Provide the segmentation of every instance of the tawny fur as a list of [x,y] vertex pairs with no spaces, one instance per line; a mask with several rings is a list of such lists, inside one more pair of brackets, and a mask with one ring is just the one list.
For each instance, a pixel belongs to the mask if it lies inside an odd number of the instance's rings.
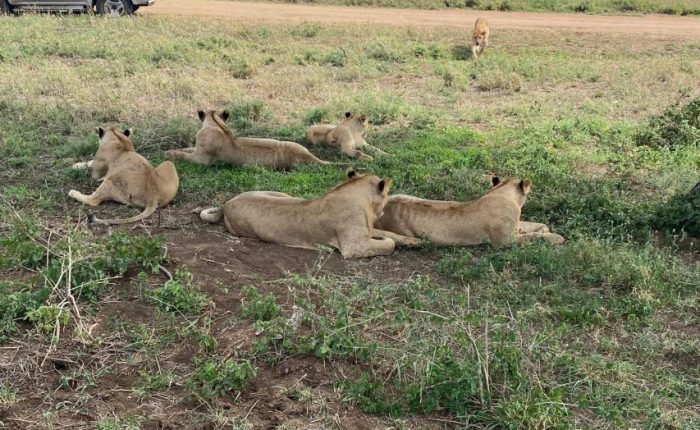
[[316,249],[320,244],[337,248],[345,258],[367,257],[392,254],[396,245],[418,245],[420,240],[374,229],[373,223],[387,200],[391,179],[382,179],[373,175],[358,175],[351,170],[348,174],[349,179],[334,188],[321,197],[309,200],[293,197],[283,193],[266,191],[245,192],[228,201],[222,208],[205,209],[200,215],[203,220],[216,223],[223,217],[227,229],[236,236],[253,238],[286,246],[309,249]]
[[482,18],[477,18],[474,27],[472,37],[471,46],[473,58],[477,59],[478,55],[481,55],[488,44],[489,32],[489,28],[486,20]]
[[347,112],[343,121],[336,126],[328,124],[314,125],[308,128],[306,133],[306,137],[309,142],[313,144],[321,144],[340,147],[341,151],[348,156],[355,157],[367,161],[373,160],[373,157],[360,151],[360,147],[370,149],[381,155],[387,155],[384,151],[367,143],[364,138],[368,124],[368,119],[366,115],[362,114],[354,114]]
[[77,169],[92,168],[92,178],[103,182],[89,197],[75,190],[70,190],[69,196],[87,205],[98,206],[103,202],[111,200],[134,207],[145,208],[141,214],[127,219],[102,220],[94,218],[95,222],[106,224],[119,224],[139,221],[153,214],[157,208],[167,206],[176,195],[179,185],[179,179],[173,162],[165,161],[155,168],[143,157],[136,153],[128,131],[122,132],[114,128],[106,130],[97,129],[100,139],[100,144],[93,160],[86,163],[76,163],[73,167]]
[[331,164],[316,157],[303,146],[293,142],[276,140],[272,139],[236,137],[229,127],[224,122],[228,117],[228,112],[224,111],[221,116],[214,110],[197,112],[202,122],[202,127],[197,134],[195,147],[184,151],[172,150],[166,152],[166,156],[173,160],[177,159],[195,163],[208,165],[216,161],[220,161],[234,165],[257,165],[274,168],[286,169],[298,164]]
[[543,224],[520,221],[521,209],[531,188],[531,181],[511,178],[502,181],[494,176],[494,187],[479,199],[468,202],[426,200],[415,197],[403,195],[390,196],[381,215],[374,224],[376,228],[393,232],[404,236],[426,238],[438,245],[450,245],[465,246],[489,243],[496,248],[537,238],[541,238],[553,244],[562,244],[565,238],[553,233]]

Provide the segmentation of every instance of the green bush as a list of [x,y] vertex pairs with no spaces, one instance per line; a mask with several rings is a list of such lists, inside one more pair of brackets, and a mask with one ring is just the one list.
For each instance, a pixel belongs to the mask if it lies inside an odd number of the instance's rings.
[[249,360],[235,360],[230,358],[224,361],[213,359],[195,359],[196,367],[193,373],[188,380],[186,385],[199,400],[208,401],[218,398],[230,392],[239,392],[245,385],[248,380],[256,376],[256,370]]
[[269,321],[276,317],[280,312],[280,308],[276,301],[274,294],[270,293],[263,295],[260,294],[254,286],[244,286],[243,289],[245,299],[242,304],[242,313],[244,317],[258,321]]
[[129,268],[135,266],[153,273],[157,273],[163,258],[163,248],[164,236],[158,236],[149,238],[133,236],[123,232],[115,232],[109,238],[106,245],[106,253],[109,257],[108,262],[108,269],[119,275],[125,274]]
[[673,196],[670,200],[659,205],[653,217],[653,222],[656,228],[667,233],[679,233],[684,231],[691,236],[696,237],[700,237],[700,181],[687,193],[680,193]]
[[6,342],[12,334],[16,333],[17,329],[17,322],[21,320],[27,319],[28,315],[36,310],[48,299],[51,289],[47,287],[37,288],[35,289],[28,285],[20,285],[19,287],[4,282],[0,284],[0,344]]
[[250,100],[246,101],[236,101],[230,102],[227,106],[230,116],[229,122],[232,122],[234,130],[244,130],[252,128],[260,122],[268,120],[272,117],[270,110],[264,102],[260,100]]
[[202,312],[208,301],[208,297],[200,293],[198,287],[193,284],[193,278],[192,274],[184,270],[178,270],[174,278],[168,281],[161,287],[155,289],[151,294],[151,298],[156,301],[159,309],[165,312],[188,315],[196,315]]
[[659,148],[668,148],[673,149],[690,146],[700,146],[700,97],[691,100],[687,105],[682,105],[678,103],[667,108],[661,115],[651,118],[646,126],[642,131],[638,133],[635,139],[637,144],[647,146]]

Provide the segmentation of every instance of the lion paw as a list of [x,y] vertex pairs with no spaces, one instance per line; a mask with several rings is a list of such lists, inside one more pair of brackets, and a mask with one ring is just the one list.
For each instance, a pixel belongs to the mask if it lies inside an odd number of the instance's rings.
[[78,195],[82,194],[76,190],[71,189],[68,194],[69,197],[76,199]]
[[413,246],[417,247],[422,245],[422,240],[418,238],[406,238],[401,241],[401,245],[408,246]]
[[557,234],[551,233],[550,233],[545,236],[545,240],[550,243],[556,245],[561,245],[565,243],[565,238]]
[[366,154],[363,154],[359,156],[360,160],[367,161],[372,161],[375,159],[371,156]]

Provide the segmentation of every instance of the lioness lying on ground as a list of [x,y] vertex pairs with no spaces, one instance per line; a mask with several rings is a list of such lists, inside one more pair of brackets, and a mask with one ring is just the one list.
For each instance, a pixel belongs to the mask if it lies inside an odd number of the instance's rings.
[[480,56],[488,44],[489,32],[489,28],[487,23],[485,19],[481,18],[477,18],[474,26],[471,45],[472,49],[473,58],[477,60],[477,51]]
[[199,216],[204,220],[213,223],[218,222],[223,217],[227,229],[236,236],[254,238],[291,247],[314,249],[319,245],[329,245],[338,249],[345,258],[366,257],[392,254],[396,245],[418,245],[420,240],[374,229],[373,223],[387,200],[391,179],[382,179],[374,175],[361,175],[349,170],[348,180],[338,185],[321,197],[309,200],[292,197],[284,193],[265,191],[255,191],[242,193],[230,200],[221,208],[204,209]]
[[223,111],[220,116],[215,110],[204,111],[199,109],[198,115],[202,123],[202,127],[197,134],[195,147],[184,151],[172,150],[166,152],[166,156],[170,159],[179,159],[195,163],[208,165],[216,161],[222,161],[234,165],[257,165],[274,168],[287,169],[296,164],[332,164],[314,157],[305,147],[293,142],[270,139],[236,137],[231,130],[225,123],[229,116],[228,111]]
[[476,245],[488,242],[495,248],[514,243],[521,243],[534,238],[542,238],[553,244],[562,244],[565,238],[553,233],[543,224],[519,221],[522,207],[531,188],[531,181],[512,178],[502,180],[497,177],[492,177],[493,188],[479,199],[468,202],[441,201],[427,200],[405,195],[390,196],[382,213],[375,223],[375,227],[409,237],[423,237],[439,245]]
[[69,196],[87,205],[96,206],[105,201],[111,200],[131,206],[145,208],[142,214],[126,219],[101,220],[93,217],[94,222],[105,224],[118,224],[135,222],[144,219],[154,213],[158,207],[163,207],[169,204],[176,194],[179,186],[179,179],[173,162],[165,161],[155,168],[143,157],[136,153],[130,137],[130,130],[120,131],[115,128],[103,129],[97,128],[100,144],[93,160],[86,163],[76,163],[73,167],[77,169],[92,168],[92,178],[103,182],[92,195],[85,195],[75,190],[70,190]]
[[369,144],[364,140],[364,135],[368,126],[368,120],[366,115],[362,114],[353,114],[350,112],[346,112],[344,120],[336,126],[328,124],[314,125],[307,129],[306,136],[308,141],[313,144],[323,144],[331,146],[338,146],[344,154],[367,161],[373,160],[373,157],[362,152],[357,148],[368,148],[376,152],[381,155],[387,155],[384,151]]

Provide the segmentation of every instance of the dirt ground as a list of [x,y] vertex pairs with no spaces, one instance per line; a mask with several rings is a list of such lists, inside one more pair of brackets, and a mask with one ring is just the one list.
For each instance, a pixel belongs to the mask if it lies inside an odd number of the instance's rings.
[[428,10],[352,7],[258,3],[209,0],[161,0],[151,7],[141,9],[140,13],[147,15],[170,15],[212,17],[254,22],[268,21],[285,22],[317,21],[327,23],[348,23],[352,22],[391,25],[407,25],[431,27],[448,27],[463,28],[480,16],[487,19],[492,29],[543,30],[555,30],[565,32],[617,33],[683,36],[689,38],[700,38],[700,18],[659,15],[629,16],[611,16],[576,14],[516,12],[459,10],[452,9]]
[[[141,378],[137,370],[148,361],[146,357],[129,355],[129,338],[114,323],[118,320],[126,320],[135,325],[143,324],[154,329],[154,336],[163,322],[153,312],[153,306],[142,299],[133,284],[133,274],[128,274],[112,288],[111,298],[102,303],[97,314],[91,317],[91,336],[100,342],[80,343],[68,328],[58,348],[47,354],[45,342],[16,339],[0,348],[0,369],[16,383],[21,400],[9,406],[0,405],[0,429],[89,428],[95,420],[128,414],[147,417],[140,427],[149,430],[184,429],[211,430],[228,427],[221,425],[227,419],[245,419],[257,429],[312,429],[335,428],[352,430],[394,428],[390,418],[369,416],[343,401],[334,385],[338,374],[354,374],[359,368],[347,363],[333,363],[305,357],[289,357],[275,365],[259,367],[253,383],[236,398],[232,395],[221,398],[216,405],[224,415],[219,424],[193,425],[193,412],[207,413],[193,401],[189,404],[174,401],[185,391],[178,383],[144,401],[135,398],[132,386]],[[154,217],[144,222],[149,234],[165,234],[168,257],[167,268],[173,272],[184,265],[193,274],[197,283],[213,302],[208,312],[214,316],[211,333],[229,356],[250,348],[257,338],[250,322],[234,319],[240,311],[243,285],[256,285],[261,293],[274,292],[280,304],[288,308],[292,302],[276,281],[288,274],[309,275],[359,275],[394,282],[408,279],[417,273],[437,277],[433,269],[436,257],[429,251],[409,251],[371,259],[345,260],[337,252],[327,253],[283,247],[250,239],[232,237],[222,225],[209,225],[192,216],[189,210],[167,210],[159,228]],[[163,371],[183,372],[190,368],[197,344],[182,339],[161,351],[158,363]],[[408,428],[435,429],[445,428],[445,421],[438,415],[404,419]],[[137,233],[144,230],[140,227],[126,226],[118,229]],[[296,399],[295,394],[304,390],[309,393],[304,400]],[[108,230],[95,226],[96,234],[109,234]],[[115,208],[116,204],[108,203],[100,209]],[[89,375],[104,375],[93,379]]]

